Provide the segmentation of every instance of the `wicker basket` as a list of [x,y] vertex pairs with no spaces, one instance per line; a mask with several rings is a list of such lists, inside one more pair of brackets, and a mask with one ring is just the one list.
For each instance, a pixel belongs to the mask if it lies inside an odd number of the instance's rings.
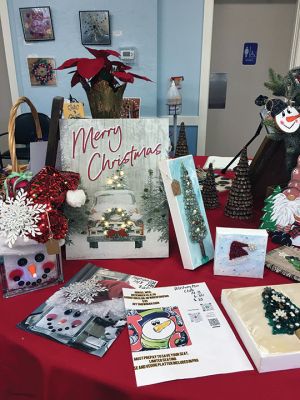
[[36,134],[37,140],[42,140],[42,132],[39,119],[37,110],[32,103],[27,97],[20,97],[17,101],[13,106],[10,112],[8,127],[8,143],[9,149],[12,165],[7,169],[11,172],[15,172],[18,173],[23,171],[27,169],[28,164],[19,165],[16,154],[15,131],[15,123],[19,106],[24,103],[28,104],[30,108],[34,121],[36,130]]

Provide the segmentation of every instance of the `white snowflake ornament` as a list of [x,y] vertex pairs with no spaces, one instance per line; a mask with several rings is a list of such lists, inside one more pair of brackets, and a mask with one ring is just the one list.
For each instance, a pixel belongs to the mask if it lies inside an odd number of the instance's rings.
[[46,205],[38,204],[34,204],[33,200],[27,197],[27,193],[21,188],[17,193],[15,198],[8,198],[4,201],[0,199],[0,235],[7,238],[6,242],[11,249],[18,237],[22,237],[25,241],[29,239],[29,234],[33,237],[42,234],[36,223],[41,219],[40,215],[46,211]]
[[79,302],[81,301],[87,304],[91,304],[96,296],[101,293],[108,291],[107,287],[102,286],[100,282],[95,277],[82,282],[77,282],[70,285],[61,289],[64,293],[65,298],[68,303],[75,302]]

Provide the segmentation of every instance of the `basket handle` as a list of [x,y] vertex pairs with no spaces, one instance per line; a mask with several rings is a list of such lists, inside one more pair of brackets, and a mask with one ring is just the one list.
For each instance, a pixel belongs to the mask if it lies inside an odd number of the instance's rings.
[[36,135],[38,140],[42,140],[42,133],[37,111],[33,104],[28,98],[23,96],[19,98],[12,108],[10,112],[8,127],[8,142],[10,155],[12,163],[12,172],[19,172],[24,169],[24,166],[19,165],[16,155],[15,131],[15,122],[17,114],[17,110],[22,103],[27,103],[30,108],[34,120],[36,131]]

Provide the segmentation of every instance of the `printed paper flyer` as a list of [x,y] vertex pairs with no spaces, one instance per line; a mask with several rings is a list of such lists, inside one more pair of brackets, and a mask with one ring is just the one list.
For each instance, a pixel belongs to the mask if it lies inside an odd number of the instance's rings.
[[249,370],[253,369],[251,365],[204,282],[186,285],[162,288],[138,289],[123,289],[129,335],[133,361],[136,376],[137,386],[142,386],[171,380],[198,377],[216,374]]

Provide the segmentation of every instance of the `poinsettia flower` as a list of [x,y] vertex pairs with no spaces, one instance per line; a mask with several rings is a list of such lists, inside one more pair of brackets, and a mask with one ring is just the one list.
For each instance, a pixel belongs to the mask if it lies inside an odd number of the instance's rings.
[[61,70],[76,66],[79,60],[81,60],[81,58],[73,58],[66,60],[62,65],[57,68],[57,70]]
[[89,79],[96,75],[104,66],[106,61],[102,58],[90,59],[86,58],[82,58],[77,64],[77,70],[78,74],[85,78]]
[[93,55],[97,58],[112,56],[120,57],[120,53],[116,52],[118,51],[110,50],[99,50],[90,48],[85,46],[86,49]]
[[57,70],[61,70],[75,67],[77,68],[69,73],[73,74],[71,81],[71,87],[75,86],[76,84],[81,83],[86,91],[97,82],[103,80],[107,81],[111,87],[115,89],[121,84],[117,81],[128,83],[133,83],[135,78],[141,79],[147,81],[153,81],[145,76],[138,75],[127,71],[131,69],[131,66],[129,66],[120,61],[112,61],[108,59],[109,56],[120,57],[120,55],[117,51],[111,50],[100,50],[84,47],[96,58],[72,58],[65,61],[62,65],[57,68]]

